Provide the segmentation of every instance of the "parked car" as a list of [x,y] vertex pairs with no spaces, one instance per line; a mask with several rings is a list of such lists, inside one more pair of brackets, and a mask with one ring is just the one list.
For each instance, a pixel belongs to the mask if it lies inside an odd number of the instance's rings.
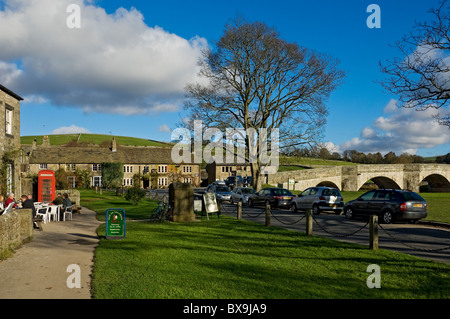
[[295,196],[289,190],[282,188],[265,188],[250,196],[248,200],[248,204],[251,208],[257,205],[264,205],[268,204],[274,207],[289,207],[292,200]]
[[244,181],[243,186],[246,187],[251,187],[253,182],[253,180],[252,176],[245,176],[243,179],[243,183]]
[[244,205],[248,205],[248,200],[251,195],[255,194],[255,190],[253,188],[245,187],[236,187],[232,190],[231,195],[231,203],[237,203],[241,201],[243,206]]
[[426,201],[418,194],[414,192],[406,190],[396,190],[392,189],[388,190],[372,190],[365,193],[356,199],[345,204],[344,209],[345,216],[350,219],[358,215],[367,215],[367,216],[375,214],[380,216],[382,222],[389,224],[394,220],[405,220],[414,221],[414,222],[427,217],[428,206]]
[[342,212],[344,205],[343,197],[338,189],[329,187],[310,187],[305,190],[301,193],[292,201],[291,206],[291,210],[294,212],[301,211],[305,211],[312,208],[313,214],[320,214],[321,211],[331,211],[339,214]]
[[225,184],[219,183],[212,183],[206,188],[206,192],[211,192],[215,193],[216,197],[217,200],[222,201],[230,201],[231,199],[231,193],[229,188]]
[[228,187],[232,189],[235,187],[242,187],[244,182],[242,177],[240,176],[229,176],[225,181],[225,183]]

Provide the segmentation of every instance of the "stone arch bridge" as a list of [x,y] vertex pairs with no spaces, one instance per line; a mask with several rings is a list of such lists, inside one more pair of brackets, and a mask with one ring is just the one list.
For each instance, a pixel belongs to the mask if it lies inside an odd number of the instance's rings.
[[446,164],[369,164],[367,165],[341,166],[331,166],[327,167],[292,171],[279,172],[275,174],[268,174],[266,180],[268,184],[278,185],[295,190],[301,190],[319,185],[336,187],[343,191],[358,191],[367,181],[371,180],[380,188],[408,189],[419,193],[419,187],[425,185],[431,192],[450,192],[450,165]]

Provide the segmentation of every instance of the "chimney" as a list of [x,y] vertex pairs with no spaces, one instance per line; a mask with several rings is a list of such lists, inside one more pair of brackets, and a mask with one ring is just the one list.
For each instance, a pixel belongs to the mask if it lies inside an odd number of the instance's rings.
[[114,136],[111,144],[111,150],[112,152],[116,152],[117,150],[117,144]]
[[37,139],[35,138],[32,143],[32,148],[33,150],[36,149],[37,145]]
[[43,147],[49,147],[50,145],[50,143],[48,135],[47,135],[43,136],[42,148]]

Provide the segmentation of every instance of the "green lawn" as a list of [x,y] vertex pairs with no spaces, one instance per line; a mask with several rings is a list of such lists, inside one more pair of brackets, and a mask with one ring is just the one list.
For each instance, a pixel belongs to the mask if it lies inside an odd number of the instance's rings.
[[[92,286],[94,298],[148,298],[152,299],[169,298],[191,299],[230,298],[256,299],[261,298],[279,299],[294,298],[448,298],[450,294],[450,266],[384,250],[372,251],[365,247],[318,237],[309,237],[301,233],[222,216],[208,220],[204,218],[197,222],[188,223],[150,222],[127,221],[125,238],[121,240],[105,240],[104,225],[97,229],[102,238],[95,254]],[[134,208],[127,205],[125,199],[107,193],[102,196],[91,191],[82,191],[82,205],[96,210],[100,219],[104,220],[104,211],[113,203],[118,208],[125,208],[128,218],[145,216],[155,203],[149,200],[144,201]],[[366,271],[369,264],[378,264],[381,269],[381,289],[369,289],[365,283],[369,275]]]
[[[275,299],[298,298],[448,298],[450,294],[450,266],[384,250],[371,251],[364,247],[316,237],[308,237],[301,233],[234,219],[229,216],[191,223],[171,223],[127,222],[126,238],[119,240],[102,240],[96,250],[92,285],[94,298],[115,298],[119,299],[138,298],[213,299],[230,298]],[[381,289],[369,289],[365,283],[369,275],[366,271],[369,264],[378,264],[381,270]],[[100,235],[104,236],[104,227],[99,227]]]
[[[130,137],[120,136],[115,136],[116,140],[119,145],[147,146],[170,146],[170,144],[160,142],[146,139]],[[93,134],[89,134],[83,133],[80,137],[78,142],[80,143],[101,144],[106,141],[107,142],[111,142],[113,135]],[[79,134],[57,134],[55,135],[49,135],[50,143],[52,145],[63,145],[78,139]],[[33,140],[36,139],[38,145],[42,144],[43,136],[21,136],[21,144],[32,144]]]

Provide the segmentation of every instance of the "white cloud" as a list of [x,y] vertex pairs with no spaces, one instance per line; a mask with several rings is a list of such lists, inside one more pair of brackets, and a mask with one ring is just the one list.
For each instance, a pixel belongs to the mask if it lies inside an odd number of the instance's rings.
[[[30,96],[39,97],[56,105],[79,107],[88,112],[102,112],[126,114],[145,114],[151,112],[164,112],[178,110],[179,101],[183,96],[186,83],[195,81],[199,70],[197,63],[203,49],[207,44],[206,40],[198,37],[188,40],[166,31],[159,27],[150,27],[144,23],[144,16],[136,9],[127,10],[121,7],[113,14],[107,14],[104,9],[85,3],[81,0],[9,0],[0,12],[0,59],[0,70],[4,84],[25,97]],[[71,13],[66,12],[67,6],[72,3],[80,5],[81,29],[68,29],[66,22]]]
[[391,100],[384,108],[385,115],[376,119],[371,127],[366,127],[361,131],[361,135],[339,145],[339,150],[357,150],[361,152],[370,153],[379,152],[383,154],[393,151],[400,154],[406,152],[412,154],[416,154],[419,149],[433,148],[443,144],[450,143],[450,130],[445,126],[439,125],[433,117],[438,112],[431,108],[421,111],[408,108],[397,108],[395,100]]
[[60,127],[54,130],[53,130],[51,134],[67,134],[86,133],[90,133],[90,131],[88,129],[74,125],[73,123],[71,126],[66,126]]
[[162,124],[164,125],[159,126],[158,131],[160,132],[164,132],[171,133],[172,131],[168,126],[167,124]]

